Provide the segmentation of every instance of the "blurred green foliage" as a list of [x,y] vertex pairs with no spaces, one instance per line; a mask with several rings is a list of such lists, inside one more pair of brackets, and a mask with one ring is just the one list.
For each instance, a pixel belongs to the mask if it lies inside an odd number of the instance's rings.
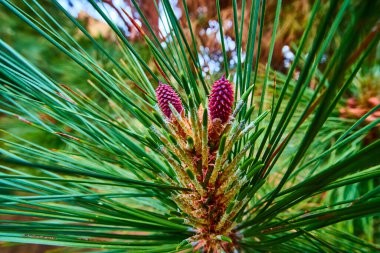
[[[33,64],[37,66],[52,79],[66,85],[72,89],[77,88],[96,100],[101,100],[101,98],[96,98],[97,94],[87,82],[91,77],[85,70],[81,68],[65,54],[60,51],[53,45],[32,28],[26,24],[7,9],[0,5],[0,38],[10,45]],[[27,138],[34,142],[51,148],[56,147],[58,143],[62,143],[57,137],[50,135],[47,136],[46,133],[36,128],[32,128],[23,122],[15,118],[4,115],[0,113],[0,128],[8,132],[23,138]],[[59,19],[67,21],[60,23],[69,35],[74,37],[76,40],[91,57],[96,60],[96,63],[107,71],[112,71],[112,65],[107,58],[96,49],[91,42],[84,37],[77,27],[72,24],[62,12],[57,12],[53,4],[45,0],[42,4],[45,9]],[[96,39],[108,53],[117,60],[123,59],[123,54],[119,47],[114,42],[100,36]],[[145,48],[143,43],[136,42],[133,46],[138,49],[143,59],[148,62],[151,57],[150,51]],[[14,1],[19,6],[25,7],[22,0]],[[0,131],[0,136],[9,138],[9,135],[4,136]],[[86,26],[85,22],[79,21],[82,25]],[[32,16],[36,14],[28,12]]]

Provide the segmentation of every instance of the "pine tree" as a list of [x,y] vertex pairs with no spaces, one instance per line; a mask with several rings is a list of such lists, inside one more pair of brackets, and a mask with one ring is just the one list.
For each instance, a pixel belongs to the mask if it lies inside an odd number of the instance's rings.
[[[237,67],[230,68],[226,53],[222,24],[220,28],[223,61],[222,72],[209,77],[200,64],[195,34],[185,35],[169,0],[160,1],[169,26],[166,48],[134,0],[134,7],[141,16],[145,29],[128,16],[143,38],[144,47],[152,54],[154,64],[150,64],[109,18],[98,1],[88,0],[118,37],[115,49],[123,53],[122,59],[116,58],[55,0],[54,7],[67,18],[46,11],[41,1],[25,1],[23,5],[16,5],[10,0],[0,0],[1,4],[47,40],[90,76],[84,81],[97,96],[87,94],[73,84],[62,84],[39,69],[5,42],[0,39],[0,82],[1,112],[62,141],[66,145],[50,149],[17,136],[3,137],[0,152],[0,214],[24,219],[0,218],[0,242],[29,243],[63,246],[71,252],[82,252],[92,249],[103,252],[373,252],[380,248],[374,242],[372,227],[380,207],[379,186],[374,185],[358,190],[349,186],[366,182],[380,175],[380,139],[364,146],[357,142],[379,123],[377,119],[366,125],[360,124],[380,107],[376,105],[365,115],[349,124],[337,116],[337,106],[367,57],[375,48],[380,38],[377,3],[370,1],[331,1],[327,4],[315,1],[302,37],[297,45],[294,59],[286,75],[270,69],[283,2],[277,1],[267,66],[259,67],[260,47],[266,1],[256,1],[245,10],[246,1],[233,1],[233,22],[236,41]],[[74,37],[65,31],[62,24],[67,22],[76,27],[94,48],[113,68],[106,68],[90,55]],[[242,21],[238,16],[238,6],[250,14],[247,34],[243,34]],[[355,221],[368,225],[365,236],[355,234]],[[339,194],[348,189],[349,193],[343,200],[324,197],[333,192]],[[319,62],[330,49],[331,54],[325,68],[319,68]],[[219,1],[215,1],[220,24],[225,21],[221,19]],[[246,47],[242,47],[242,36],[248,36]],[[317,30],[315,38],[309,36],[312,27]],[[190,19],[183,0],[185,19]]]

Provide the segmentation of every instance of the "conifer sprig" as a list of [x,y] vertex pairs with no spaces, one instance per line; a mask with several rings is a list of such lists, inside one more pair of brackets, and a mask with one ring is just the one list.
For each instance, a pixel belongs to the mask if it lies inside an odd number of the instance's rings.
[[[0,0],[2,8],[9,11],[56,47],[57,51],[76,63],[88,73],[88,80],[83,80],[97,95],[87,94],[73,84],[62,84],[39,69],[0,39],[0,112],[26,126],[37,128],[47,136],[55,136],[63,145],[51,149],[2,130],[0,153],[0,214],[5,216],[0,220],[0,241],[54,245],[76,248],[95,248],[105,252],[137,251],[148,252],[244,252],[263,251],[292,252],[375,251],[378,247],[373,241],[370,229],[366,231],[365,240],[347,232],[356,228],[353,219],[372,227],[380,204],[378,187],[371,185],[359,191],[352,184],[364,184],[379,176],[379,140],[362,147],[359,142],[380,120],[359,128],[364,119],[376,112],[377,106],[357,121],[345,121],[335,117],[336,107],[366,58],[379,42],[380,35],[371,31],[378,29],[376,4],[371,1],[315,2],[289,72],[285,75],[276,72],[276,86],[272,81],[271,59],[273,55],[277,29],[281,26],[281,1],[277,3],[267,64],[263,73],[258,73],[267,1],[233,1],[233,24],[237,46],[238,67],[228,67],[222,25],[220,30],[225,76],[221,73],[205,78],[198,57],[196,35],[189,28],[191,41],[177,19],[169,0],[161,0],[161,6],[168,21],[168,35],[167,48],[162,47],[159,35],[155,34],[136,1],[131,1],[148,31],[140,30],[146,47],[154,58],[155,67],[144,60],[141,54],[110,19],[97,1],[88,0],[117,36],[116,49],[123,53],[123,59],[116,59],[74,18],[55,0],[50,7],[64,15],[65,19],[47,10],[43,1],[23,1]],[[64,24],[77,27],[83,36],[112,67],[101,65],[96,57],[85,51],[76,38],[65,31]],[[239,13],[242,7],[249,15],[248,34],[250,43],[242,48],[243,18]],[[331,51],[326,68],[320,70],[317,65],[322,56]],[[184,1],[187,25],[192,23]],[[222,23],[220,5],[217,0],[218,20]],[[333,200],[335,194],[342,194],[345,199]],[[311,80],[315,80],[315,88],[308,87]],[[361,44],[369,33],[371,40]],[[316,30],[315,37],[311,36],[314,26]]]

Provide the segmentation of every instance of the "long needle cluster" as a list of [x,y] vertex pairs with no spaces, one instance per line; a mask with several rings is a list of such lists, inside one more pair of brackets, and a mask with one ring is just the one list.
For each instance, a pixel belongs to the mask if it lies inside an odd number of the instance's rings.
[[196,108],[190,98],[190,108],[187,116],[184,111],[178,95],[170,85],[160,84],[156,90],[159,108],[166,118],[164,133],[153,127],[154,131],[164,145],[159,148],[161,152],[172,167],[180,184],[192,190],[173,196],[186,221],[196,229],[196,235],[189,239],[195,246],[195,250],[201,250],[205,252],[230,252],[237,248],[235,243],[239,236],[233,229],[235,225],[234,221],[241,212],[242,207],[246,204],[248,199],[247,194],[252,192],[252,188],[242,188],[248,181],[247,174],[244,170],[245,164],[241,162],[247,151],[254,143],[260,132],[252,135],[247,145],[236,155],[231,154],[235,143],[254,128],[255,124],[245,125],[245,121],[239,122],[234,118],[244,101],[244,95],[233,113],[234,94],[232,85],[224,76],[215,82],[211,91],[208,108]]

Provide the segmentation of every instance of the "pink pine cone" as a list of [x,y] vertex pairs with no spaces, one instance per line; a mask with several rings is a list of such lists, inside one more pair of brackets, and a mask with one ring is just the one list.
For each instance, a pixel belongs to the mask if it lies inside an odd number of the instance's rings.
[[172,104],[175,109],[180,113],[184,110],[183,109],[182,103],[179,96],[178,95],[170,85],[164,84],[160,82],[159,85],[156,90],[156,95],[160,109],[164,114],[166,116],[170,119],[172,112],[169,106],[169,103]]
[[210,115],[212,120],[219,118],[223,124],[227,122],[232,112],[232,108],[234,100],[234,93],[232,84],[223,76],[222,78],[214,82],[211,92],[209,100],[209,107]]

